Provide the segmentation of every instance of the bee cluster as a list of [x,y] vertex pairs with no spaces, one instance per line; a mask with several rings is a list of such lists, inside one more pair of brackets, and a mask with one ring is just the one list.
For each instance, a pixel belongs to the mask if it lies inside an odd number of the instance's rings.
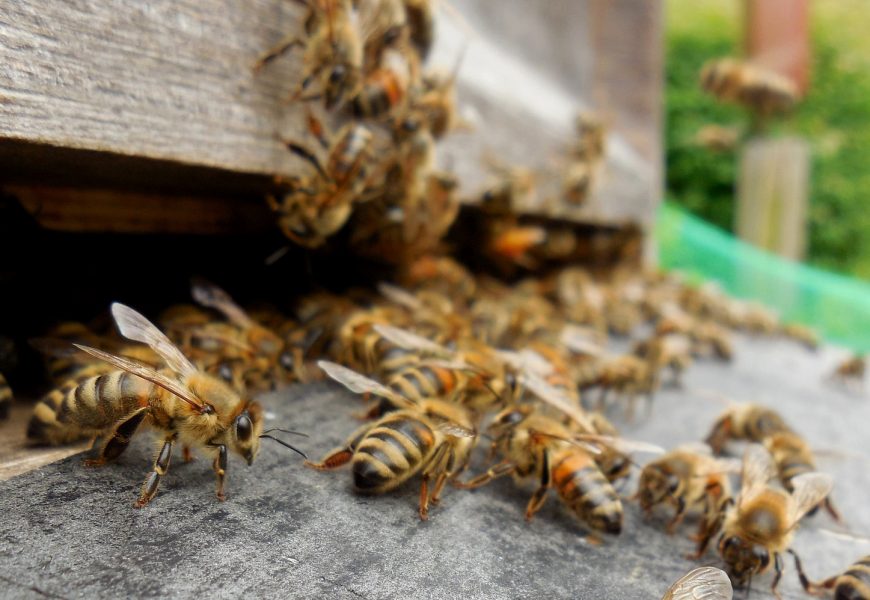
[[[520,167],[497,166],[498,180],[477,202],[487,224],[478,249],[514,274],[516,266],[534,271],[552,257],[569,264],[512,283],[472,272],[445,252],[442,241],[460,211],[456,179],[435,166],[435,142],[462,125],[454,97],[455,74],[425,73],[422,66],[433,41],[433,5],[425,0],[310,0],[301,36],[292,36],[259,59],[258,69],[295,47],[302,47],[303,78],[293,97],[301,101],[322,100],[326,110],[343,113],[348,121],[334,134],[309,108],[306,126],[317,146],[286,138],[286,148],[307,163],[312,172],[281,181],[282,191],[268,199],[290,241],[314,249],[346,227],[353,251],[395,264],[395,282],[341,294],[318,292],[299,298],[290,315],[273,307],[242,308],[223,289],[202,280],[192,282],[193,303],[170,306],[153,323],[130,307],[115,303],[111,312],[119,333],[65,322],[31,343],[42,353],[53,388],[36,403],[26,433],[35,444],[64,444],[83,439],[102,439],[91,465],[104,465],[120,456],[141,424],[158,431],[161,446],[135,503],[142,508],[155,497],[177,444],[188,461],[195,450],[212,458],[218,499],[223,500],[230,453],[253,463],[265,438],[306,456],[276,433],[300,434],[289,429],[263,429],[263,410],[255,395],[278,387],[330,378],[367,398],[363,425],[309,468],[327,471],[349,464],[357,491],[384,494],[419,475],[421,483],[418,517],[427,519],[448,488],[471,490],[507,475],[536,484],[524,513],[531,520],[553,491],[596,538],[622,532],[624,501],[617,490],[632,476],[636,453],[662,454],[640,469],[636,500],[648,516],[665,504],[676,511],[667,528],[674,532],[688,513],[699,517],[697,558],[704,556],[713,540],[731,578],[740,585],[773,568],[775,590],[797,523],[821,504],[835,517],[829,476],[817,473],[812,450],[774,411],[755,405],[732,406],[716,423],[706,441],[669,450],[620,436],[614,420],[634,418],[639,399],[651,404],[658,389],[676,384],[695,361],[730,361],[733,331],[790,338],[814,350],[817,336],[804,326],[782,323],[775,313],[759,305],[730,298],[714,285],[691,286],[678,276],[621,264],[604,273],[575,265],[578,241],[570,230],[523,224],[517,211],[534,188],[534,175]],[[602,166],[607,132],[595,116],[579,116],[561,187],[564,202],[584,203]],[[676,582],[665,598],[731,597],[731,583],[716,569],[701,568]],[[735,75],[734,65],[719,65],[704,75],[707,88],[739,102],[756,102],[763,92],[738,91],[758,79]],[[816,585],[808,580],[796,559],[802,584],[809,591],[867,589],[866,559],[841,576]],[[752,442],[741,461],[719,456],[732,439]],[[484,438],[490,441],[486,470],[467,474]],[[839,368],[837,378],[863,377],[863,358]],[[12,395],[0,375],[0,414]],[[740,472],[740,487],[735,489],[730,474]],[[761,110],[768,112],[779,104],[765,100]]]

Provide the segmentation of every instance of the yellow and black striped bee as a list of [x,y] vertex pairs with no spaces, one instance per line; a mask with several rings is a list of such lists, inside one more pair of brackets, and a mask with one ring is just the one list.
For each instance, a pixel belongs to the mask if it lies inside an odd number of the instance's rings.
[[816,595],[832,593],[834,600],[870,600],[870,555],[860,558],[842,573],[829,578],[819,583],[811,582],[804,573],[800,559],[794,554],[795,563],[802,585],[809,594]]
[[[125,451],[138,428],[144,423],[162,433],[162,446],[144,483],[135,506],[143,507],[157,494],[159,484],[169,467],[173,446],[179,442],[185,447],[195,447],[214,457],[213,466],[217,479],[217,498],[224,501],[224,483],[229,451],[235,452],[251,464],[259,451],[260,438],[276,439],[262,431],[262,410],[259,404],[244,399],[223,382],[198,370],[162,332],[142,315],[127,306],[116,303],[112,305],[112,314],[121,333],[130,340],[143,342],[161,357],[167,367],[158,370],[135,361],[83,345],[77,348],[116,369],[93,376],[66,390],[55,410],[52,426],[62,431],[56,436],[46,435],[42,441],[57,444],[65,428],[79,436],[105,436],[106,440],[97,457],[87,462],[95,467],[116,459]],[[51,410],[53,406],[40,402],[36,410]],[[35,413],[33,422],[45,420]]]
[[[399,409],[363,426],[353,433],[344,445],[327,454],[319,463],[305,463],[310,467],[320,470],[333,470],[351,461],[355,488],[361,493],[380,494],[394,489],[418,473],[422,478],[419,512],[421,520],[428,520],[429,504],[437,504],[445,484],[465,468],[476,440],[475,426],[469,413],[458,403],[431,398],[413,401],[374,381],[335,363],[320,360],[319,365],[329,376],[356,393],[369,393],[386,399]],[[433,483],[429,492],[430,479]]]

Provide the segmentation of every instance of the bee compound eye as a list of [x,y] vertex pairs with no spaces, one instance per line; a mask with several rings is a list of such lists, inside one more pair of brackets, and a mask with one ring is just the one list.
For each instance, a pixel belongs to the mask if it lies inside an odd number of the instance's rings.
[[253,425],[247,411],[240,414],[236,419],[235,425],[236,433],[237,440],[244,442],[249,440],[253,432]]
[[336,65],[330,73],[329,78],[329,82],[332,84],[337,84],[344,80],[347,72],[346,68],[342,65]]

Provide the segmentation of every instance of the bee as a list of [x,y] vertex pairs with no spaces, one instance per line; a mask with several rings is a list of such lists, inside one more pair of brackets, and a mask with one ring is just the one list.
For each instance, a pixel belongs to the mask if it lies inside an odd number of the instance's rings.
[[742,134],[738,129],[731,127],[725,127],[713,124],[709,124],[700,128],[696,133],[694,137],[695,144],[713,152],[733,152],[737,146]]
[[568,202],[577,205],[584,203],[590,192],[604,156],[605,150],[606,132],[602,121],[595,115],[589,112],[582,112],[575,118],[575,127],[577,138],[568,151],[570,161],[564,174],[562,183],[563,195]]
[[11,409],[13,398],[13,393],[4,375],[0,372],[0,420],[8,418]]
[[[444,486],[466,467],[476,439],[475,427],[470,416],[460,404],[431,398],[419,401],[413,401],[376,382],[340,365],[320,360],[317,364],[332,378],[355,393],[370,393],[386,400],[400,408],[355,431],[344,445],[329,453],[319,463],[305,462],[308,466],[320,470],[332,470],[351,462],[355,489],[361,493],[380,494],[394,489],[418,473],[422,477],[419,511],[420,520],[428,520],[429,504],[438,504]],[[430,493],[429,481],[433,482]]]
[[733,600],[733,589],[730,581],[726,573],[720,569],[708,566],[694,569],[676,581],[668,590],[661,600]]
[[601,391],[598,401],[599,410],[603,410],[606,405],[609,392],[614,392],[623,398],[626,402],[626,415],[630,420],[633,416],[637,397],[641,394],[646,395],[650,407],[655,389],[655,375],[648,362],[634,355],[627,354],[610,357],[601,363],[598,370],[598,378],[595,384],[600,387]]
[[[279,226],[289,239],[306,247],[318,247],[347,222],[354,204],[372,180],[367,167],[371,159],[373,136],[369,129],[359,123],[348,123],[340,131],[331,145],[320,135],[321,146],[328,147],[328,156],[325,167],[313,152],[304,146],[291,141],[284,142],[288,149],[314,166],[317,175],[289,181],[291,189],[279,199],[273,196],[266,197],[270,207],[279,214]],[[315,120],[312,129],[316,130],[323,127]]]
[[105,435],[106,440],[97,457],[86,463],[92,466],[102,465],[117,458],[127,447],[132,437],[143,422],[162,432],[162,445],[151,471],[146,477],[135,506],[141,509],[155,497],[162,478],[168,470],[174,443],[197,447],[214,457],[213,466],[217,479],[216,493],[219,500],[225,500],[224,484],[229,451],[239,454],[250,466],[258,453],[261,438],[273,439],[301,454],[298,450],[262,431],[262,410],[259,404],[243,399],[223,382],[198,370],[159,329],[137,311],[116,302],[112,307],[112,314],[121,333],[130,340],[145,343],[162,358],[167,368],[157,370],[134,361],[87,346],[77,345],[80,350],[118,369],[88,379],[68,391],[57,409],[56,420],[91,436]]
[[639,477],[637,496],[642,510],[648,518],[656,506],[666,503],[674,507],[676,513],[666,527],[669,534],[674,532],[687,514],[693,511],[700,511],[702,516],[699,528],[697,557],[702,556],[713,534],[717,532],[726,506],[732,499],[732,492],[728,474],[737,470],[731,462],[713,457],[708,446],[701,444],[690,444],[678,447],[644,466]]
[[788,111],[797,101],[797,89],[791,80],[775,72],[755,64],[748,63],[729,58],[709,61],[702,69],[700,77],[701,88],[721,101],[740,105],[761,116],[767,116]]
[[406,272],[403,279],[412,288],[424,283],[429,288],[451,293],[455,297],[463,303],[469,302],[475,296],[477,289],[477,283],[473,275],[462,265],[450,257],[426,254],[417,258],[405,268]]
[[794,488],[791,493],[769,486],[768,481],[776,476],[776,467],[770,455],[763,447],[753,444],[748,447],[744,455],[741,477],[741,489],[735,505],[728,509],[718,544],[718,550],[733,581],[740,586],[749,584],[754,576],[764,573],[773,566],[775,574],[771,587],[773,595],[781,598],[776,588],[782,573],[781,554],[787,550],[793,553],[790,546],[797,525],[805,513],[820,503],[831,491],[833,483],[828,475],[817,473],[809,473],[798,476],[793,481]]
[[[555,488],[563,503],[593,531],[616,535],[621,532],[623,516],[622,504],[618,494],[596,462],[595,455],[599,452],[596,446],[571,430],[560,421],[539,413],[530,405],[507,407],[494,418],[489,430],[494,439],[493,445],[504,458],[482,474],[465,482],[458,482],[456,486],[465,489],[477,488],[501,476],[512,475],[518,482],[531,476],[541,482],[526,506],[525,517],[530,521],[543,505],[551,488]],[[631,451],[632,447],[627,441],[608,439],[607,444],[621,443],[616,449],[621,452]],[[599,436],[586,436],[589,440],[604,439]]]
[[416,65],[411,56],[396,48],[388,48],[381,59],[379,65],[368,73],[363,80],[358,93],[353,97],[351,105],[354,118],[376,119],[400,112],[407,105],[411,84],[418,78]]
[[785,423],[781,416],[775,411],[759,405],[746,403],[744,404],[735,404],[718,417],[705,441],[712,449],[715,454],[721,454],[728,440],[746,440],[754,442],[760,442],[772,435],[779,432],[790,432],[790,428]]
[[426,59],[429,53],[434,40],[435,26],[435,13],[433,4],[433,0],[404,0],[404,4],[410,31],[410,39],[422,60]]
[[818,595],[832,590],[834,600],[870,600],[870,555],[860,558],[842,573],[829,578],[819,583],[810,582],[804,573],[801,562],[797,555],[793,555],[802,585],[809,594]]
[[650,338],[635,345],[634,354],[648,361],[655,380],[653,386],[658,387],[661,370],[670,369],[672,373],[672,379],[675,385],[681,385],[682,372],[692,365],[691,344],[689,338],[680,334],[668,334],[666,335],[655,335]]
[[[288,35],[277,45],[262,55],[254,64],[255,73],[267,64],[295,47],[304,47],[302,81],[293,97],[308,100],[323,97],[327,110],[338,106],[357,90],[361,79],[364,60],[364,41],[357,24],[357,13],[351,0],[307,0],[308,12],[304,22],[304,37],[300,38],[296,33]],[[316,81],[319,85],[319,92],[302,96]]]
[[799,343],[809,350],[814,351],[818,349],[820,342],[818,333],[810,327],[797,323],[792,323],[788,324],[784,324],[781,329],[783,335]]
[[857,354],[844,361],[839,364],[831,375],[831,379],[845,383],[850,382],[856,382],[863,385],[866,367],[865,362],[865,358],[863,354]]

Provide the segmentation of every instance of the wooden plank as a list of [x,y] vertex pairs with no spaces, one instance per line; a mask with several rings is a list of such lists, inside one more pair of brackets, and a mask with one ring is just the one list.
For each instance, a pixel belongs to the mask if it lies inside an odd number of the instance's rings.
[[25,433],[32,408],[23,402],[14,402],[9,419],[0,422],[0,481],[6,480],[84,451],[90,446],[89,442],[60,447],[33,447],[28,445]]
[[737,195],[736,229],[739,237],[757,246],[794,260],[800,260],[804,257],[806,242],[806,221],[808,206],[810,160],[809,146],[805,140],[791,137],[774,139],[752,139],[745,147],[741,156]]
[[[176,193],[200,186],[220,193],[263,192],[275,174],[289,175],[303,167],[274,139],[277,132],[298,138],[302,121],[299,106],[284,102],[299,80],[299,52],[278,60],[255,77],[250,64],[289,32],[300,31],[303,4],[284,0],[152,0],[145,4],[136,0],[0,0],[0,176],[5,180],[82,186],[103,187],[146,188]],[[469,47],[458,84],[460,104],[476,117],[476,132],[450,138],[441,154],[441,164],[456,171],[463,181],[463,196],[474,199],[490,174],[481,166],[481,155],[494,148],[504,160],[554,171],[554,159],[572,134],[571,121],[576,107],[602,110],[613,126],[606,173],[593,199],[582,209],[568,210],[563,206],[533,206],[529,209],[585,220],[650,222],[658,198],[661,26],[661,4],[653,0],[616,2],[560,0],[533,6],[522,0],[501,0],[497,12],[487,0],[468,0],[455,4],[477,33],[470,34],[452,18],[439,14],[437,44],[429,64],[451,68],[463,45]],[[541,195],[552,199],[552,187]]]

